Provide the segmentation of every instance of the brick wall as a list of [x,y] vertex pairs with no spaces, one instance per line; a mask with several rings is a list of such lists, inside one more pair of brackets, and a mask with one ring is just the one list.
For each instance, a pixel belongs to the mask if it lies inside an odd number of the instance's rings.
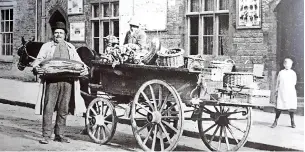
[[30,74],[31,72],[27,70],[22,72],[17,69],[17,65],[16,64],[19,58],[17,54],[17,48],[21,46],[21,37],[24,36],[26,40],[32,39],[35,35],[35,10],[36,12],[35,5],[35,0],[16,0],[14,1],[13,12],[13,19],[14,17],[13,29],[14,33],[13,34],[13,56],[14,58],[12,62],[5,63],[0,60],[0,68],[1,72],[0,76],[3,77],[17,78],[18,77],[24,77],[28,79],[33,79],[34,77]]
[[[262,28],[258,29],[236,29],[236,1],[230,1],[230,34],[231,38],[230,41],[229,52],[222,57],[215,57],[216,59],[220,58],[224,59],[229,57],[239,63],[243,63],[247,60],[253,60],[254,63],[265,63],[265,72],[266,78],[262,82],[263,88],[273,90],[276,72],[276,19],[274,9],[281,0],[262,0]],[[161,39],[162,45],[168,48],[179,47],[183,48],[188,51],[186,48],[189,48],[184,44],[186,33],[185,12],[186,0],[168,0],[167,5],[167,27],[165,31],[147,31],[148,41],[149,41],[154,37],[158,37]],[[24,35],[28,39],[34,36],[35,31],[35,1],[31,0],[17,0],[17,5],[14,11],[15,24],[14,45],[15,49],[20,43],[20,37]],[[92,43],[91,40],[91,21],[90,23],[91,10],[89,1],[84,0],[84,14],[80,15],[67,15],[68,23],[83,21],[85,21],[86,29],[86,42],[72,42],[76,47],[85,46],[91,48]],[[50,32],[51,30],[48,24],[51,15],[50,12],[59,7],[66,12],[67,6],[67,0],[46,0],[46,22],[47,24],[46,29],[47,37],[51,37]],[[39,8],[38,19],[39,17],[38,27],[41,27],[41,11]],[[38,34],[41,33],[41,28],[38,28]],[[39,1],[39,5],[41,5],[41,1]],[[39,35],[41,38],[43,35]]]

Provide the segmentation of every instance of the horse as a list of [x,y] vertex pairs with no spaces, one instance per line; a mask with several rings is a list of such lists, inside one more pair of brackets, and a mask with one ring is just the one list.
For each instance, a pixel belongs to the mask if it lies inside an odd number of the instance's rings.
[[19,70],[22,71],[27,67],[28,67],[32,66],[29,64],[34,61],[38,54],[42,45],[45,43],[41,42],[34,42],[35,37],[31,40],[27,41],[26,42],[23,36],[21,40],[22,42],[22,46],[18,48],[18,49],[17,53],[19,57],[20,57],[17,65]]
[[[19,70],[22,71],[27,67],[31,67],[31,63],[35,60],[40,50],[40,49],[44,43],[42,42],[35,42],[34,39],[27,41],[26,42],[23,36],[21,39],[22,42],[22,46],[18,48],[17,54],[20,57],[17,65]],[[91,61],[100,59],[99,54],[95,51],[88,48],[84,46],[77,48],[77,52],[83,62],[91,69],[92,65]],[[89,92],[89,83],[91,82],[89,78],[93,76],[88,75],[80,78],[80,84],[81,94],[85,101],[86,106],[88,106],[90,102],[94,99],[94,96],[90,95]]]

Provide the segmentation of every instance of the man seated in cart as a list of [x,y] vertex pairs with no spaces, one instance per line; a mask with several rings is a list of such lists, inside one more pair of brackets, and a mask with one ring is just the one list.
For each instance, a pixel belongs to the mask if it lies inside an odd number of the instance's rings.
[[130,30],[127,32],[125,37],[124,42],[123,44],[131,49],[136,50],[138,52],[144,50],[148,51],[147,50],[146,40],[147,36],[145,32],[139,28],[140,26],[140,24],[138,20],[134,17],[133,16],[129,22],[128,22],[130,26]]

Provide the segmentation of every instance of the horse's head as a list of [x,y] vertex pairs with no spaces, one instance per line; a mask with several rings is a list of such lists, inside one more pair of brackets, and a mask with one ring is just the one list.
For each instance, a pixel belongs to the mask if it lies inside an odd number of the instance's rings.
[[91,61],[94,60],[99,59],[99,54],[95,51],[88,48],[88,47],[83,46],[81,47],[80,47],[76,50],[81,59],[87,66],[91,67]]
[[26,67],[30,66],[29,62],[33,62],[39,51],[43,43],[39,42],[32,42],[34,41],[34,37],[32,40],[26,41],[25,40],[23,36],[21,40],[22,42],[22,44],[20,48],[19,46],[17,53],[20,58],[19,59],[18,65],[17,65],[19,70],[23,71],[25,68]]

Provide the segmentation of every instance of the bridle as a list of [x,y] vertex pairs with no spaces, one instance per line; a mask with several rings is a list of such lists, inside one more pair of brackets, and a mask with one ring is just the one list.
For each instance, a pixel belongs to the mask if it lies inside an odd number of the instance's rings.
[[25,43],[24,46],[24,52],[26,53],[27,57],[31,58],[31,59],[35,60],[36,58],[30,55],[29,54],[27,50],[27,47],[26,46],[29,41]]
[[[25,54],[27,57],[32,59],[35,60],[36,58],[30,55],[27,50],[27,47],[26,47],[29,41],[24,44],[23,45],[21,48],[23,47],[23,52],[24,50]],[[21,62],[18,62],[18,67],[26,68],[24,67],[28,66],[21,63]],[[22,54],[23,56],[23,53]]]

